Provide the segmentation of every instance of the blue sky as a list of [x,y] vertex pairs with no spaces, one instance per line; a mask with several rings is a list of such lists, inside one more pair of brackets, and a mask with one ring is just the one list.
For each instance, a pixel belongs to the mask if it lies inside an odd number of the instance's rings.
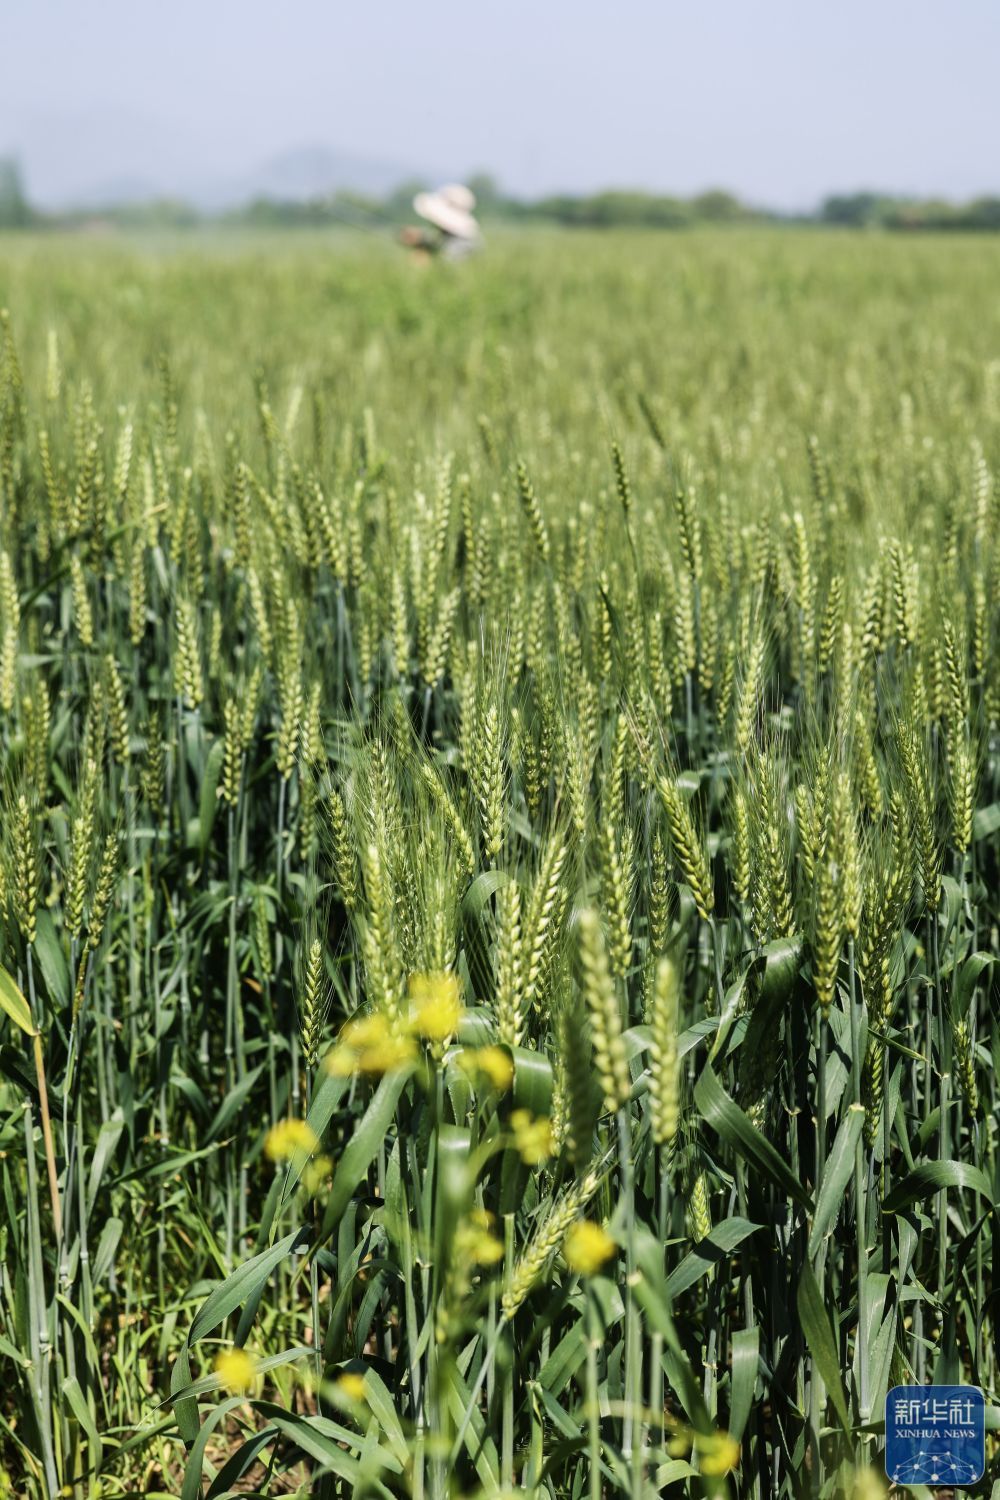
[[174,0],[2,0],[3,89],[0,93],[0,151],[17,148],[37,194],[53,199],[98,182],[143,175],[167,186],[242,174],[289,148],[319,145],[436,175],[490,167],[506,186],[524,193],[628,184],[683,193],[719,184],[761,203],[805,208],[830,191],[866,186],[960,197],[1000,188],[1000,4],[996,1],[797,0],[645,0],[428,1]]

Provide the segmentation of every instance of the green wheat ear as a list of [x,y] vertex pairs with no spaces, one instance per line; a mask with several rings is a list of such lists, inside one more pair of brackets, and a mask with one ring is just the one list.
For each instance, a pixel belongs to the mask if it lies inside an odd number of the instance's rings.
[[626,521],[630,518],[632,510],[632,491],[623,453],[618,441],[613,441],[611,447],[612,458],[617,492]]
[[479,808],[482,848],[487,859],[495,862],[503,847],[507,815],[507,772],[505,762],[504,730],[500,710],[494,700],[483,704],[478,717],[478,730],[473,748],[470,774]]
[[679,979],[676,967],[670,959],[662,958],[656,966],[650,1018],[651,1041],[650,1086],[652,1133],[654,1141],[661,1146],[669,1145],[676,1136],[679,1118],[678,1033],[679,998]]
[[657,789],[666,812],[674,854],[685,880],[692,892],[699,915],[707,921],[711,915],[714,905],[714,894],[709,863],[695,828],[687,803],[675,783],[666,776],[658,781]]
[[696,1173],[691,1183],[687,1205],[687,1219],[691,1236],[697,1243],[705,1240],[711,1232],[712,1228],[711,1206],[707,1174],[703,1170]]
[[34,676],[30,692],[22,699],[25,747],[25,775],[39,804],[44,805],[47,799],[49,787],[52,720],[50,698],[44,677],[39,673]]
[[87,944],[94,953],[99,947],[111,908],[119,873],[119,840],[116,833],[109,833],[105,838],[89,914]]
[[181,598],[177,601],[175,622],[176,626],[176,653],[175,690],[189,709],[197,709],[203,701],[204,694],[203,677],[197,617],[194,605],[189,598]]
[[539,1225],[526,1249],[515,1263],[510,1279],[502,1297],[502,1312],[507,1322],[513,1318],[561,1245],[567,1231],[600,1186],[600,1176],[593,1166],[578,1182],[574,1183],[552,1207]]
[[327,805],[332,845],[332,861],[334,877],[341,899],[348,912],[354,912],[358,907],[359,891],[358,858],[354,836],[343,798],[339,790],[334,787],[328,792]]
[[817,1000],[822,1010],[827,1010],[834,997],[841,946],[844,934],[842,874],[831,859],[824,859],[819,869],[816,882],[813,942],[813,979]]
[[590,1022],[597,1072],[601,1084],[605,1113],[614,1114],[627,1103],[632,1088],[622,1031],[619,1003],[611,974],[603,935],[597,914],[589,908],[578,914],[579,952],[582,990]]
[[524,1032],[526,1006],[523,978],[522,906],[520,888],[515,881],[509,881],[497,893],[498,926],[496,1000],[497,1034],[500,1041],[510,1047],[521,1045]]
[[526,1007],[538,1007],[544,1000],[551,980],[553,961],[569,896],[561,883],[570,848],[558,827],[553,830],[547,843],[525,914],[523,937],[524,969],[524,997]]
[[130,740],[128,718],[125,693],[117,663],[113,654],[109,653],[105,658],[105,677],[107,698],[108,730],[112,751],[119,764],[123,765],[129,760]]
[[519,459],[516,466],[516,476],[518,496],[539,556],[545,562],[549,561],[551,554],[551,548],[548,530],[530,479],[526,465]]
[[33,944],[36,938],[38,904],[41,872],[36,811],[24,792],[18,795],[12,811],[8,813],[12,825],[11,850],[13,909],[18,928],[26,943]]
[[614,827],[610,821],[603,821],[599,834],[602,900],[609,936],[609,953],[611,972],[618,979],[624,978],[628,971],[631,959],[632,941],[628,910],[630,902],[629,884]]
[[94,625],[87,580],[83,564],[79,556],[74,552],[70,562],[73,607],[77,631],[82,646],[89,647],[94,644]]
[[658,825],[654,832],[650,854],[649,927],[649,945],[653,954],[662,954],[666,947],[668,937],[671,911],[671,895],[667,877],[667,860],[661,832]]
[[319,1060],[321,1032],[323,1020],[323,998],[322,994],[323,966],[322,944],[317,940],[313,940],[310,946],[303,978],[300,1009],[300,1027],[304,1062],[310,1068],[315,1068]]
[[141,776],[143,791],[150,808],[159,810],[163,797],[165,785],[165,750],[160,712],[154,710],[150,715],[145,731],[145,749]]

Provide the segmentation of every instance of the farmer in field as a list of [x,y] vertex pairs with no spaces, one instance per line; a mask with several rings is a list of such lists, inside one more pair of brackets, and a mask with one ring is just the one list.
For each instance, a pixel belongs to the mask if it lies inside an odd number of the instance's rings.
[[448,184],[433,192],[419,192],[413,200],[414,209],[428,227],[408,226],[401,233],[401,241],[421,259],[439,254],[448,259],[462,259],[482,245],[480,226],[474,216],[475,197],[471,190],[462,184]]

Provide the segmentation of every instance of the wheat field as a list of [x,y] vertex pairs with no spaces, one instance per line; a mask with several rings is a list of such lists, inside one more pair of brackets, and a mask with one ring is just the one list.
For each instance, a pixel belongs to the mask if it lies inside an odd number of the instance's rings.
[[0,1177],[0,1495],[13,1497],[446,1496],[881,1496],[885,1391],[898,1383],[971,1381],[987,1396],[987,1492],[1000,1478],[997,1314],[1000,841],[1000,243],[991,238],[901,238],[790,230],[653,235],[511,234],[465,265],[414,267],[376,239],[280,237],[153,245],[41,238],[0,241]]

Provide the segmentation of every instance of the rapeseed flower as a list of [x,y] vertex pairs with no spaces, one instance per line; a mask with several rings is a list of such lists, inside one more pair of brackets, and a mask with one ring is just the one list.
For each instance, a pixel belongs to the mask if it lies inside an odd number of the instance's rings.
[[695,1444],[699,1457],[699,1467],[701,1472],[710,1477],[721,1477],[737,1466],[740,1459],[740,1445],[729,1433],[720,1431],[707,1435],[696,1435]]
[[333,1076],[346,1077],[359,1073],[379,1075],[403,1066],[416,1056],[415,1048],[411,1038],[394,1033],[387,1017],[378,1012],[349,1021],[344,1027],[337,1043],[325,1059],[325,1067]]
[[462,1009],[460,985],[456,976],[450,972],[414,973],[409,980],[410,1014],[410,1030],[431,1043],[443,1043],[457,1032]]
[[483,1265],[495,1264],[503,1258],[503,1245],[492,1230],[493,1218],[486,1210],[476,1208],[458,1226],[455,1237],[454,1250],[456,1259]]
[[510,1123],[514,1137],[514,1145],[524,1163],[528,1165],[539,1165],[552,1154],[552,1139],[551,1122],[547,1116],[533,1116],[527,1109],[518,1109],[511,1112]]
[[246,1349],[235,1347],[219,1354],[215,1362],[215,1372],[221,1386],[232,1394],[246,1394],[251,1391],[257,1382],[258,1364],[256,1358]]
[[366,1399],[364,1376],[357,1371],[345,1371],[337,1377],[334,1383],[337,1394],[350,1403],[358,1403]]
[[314,1196],[319,1192],[331,1175],[333,1170],[333,1162],[327,1154],[321,1154],[308,1162],[302,1173],[302,1184],[309,1195]]
[[319,1140],[311,1126],[304,1120],[291,1118],[277,1122],[269,1131],[265,1139],[264,1150],[268,1158],[273,1161],[290,1160],[301,1155],[310,1155],[319,1147]]
[[497,1093],[503,1093],[509,1090],[513,1083],[514,1071],[513,1064],[507,1052],[501,1047],[494,1045],[488,1045],[482,1047],[464,1049],[457,1058],[458,1065],[467,1073],[482,1075]]
[[564,1240],[563,1253],[567,1264],[572,1271],[584,1277],[595,1276],[614,1255],[617,1249],[616,1243],[601,1225],[589,1220],[579,1220],[569,1228]]

